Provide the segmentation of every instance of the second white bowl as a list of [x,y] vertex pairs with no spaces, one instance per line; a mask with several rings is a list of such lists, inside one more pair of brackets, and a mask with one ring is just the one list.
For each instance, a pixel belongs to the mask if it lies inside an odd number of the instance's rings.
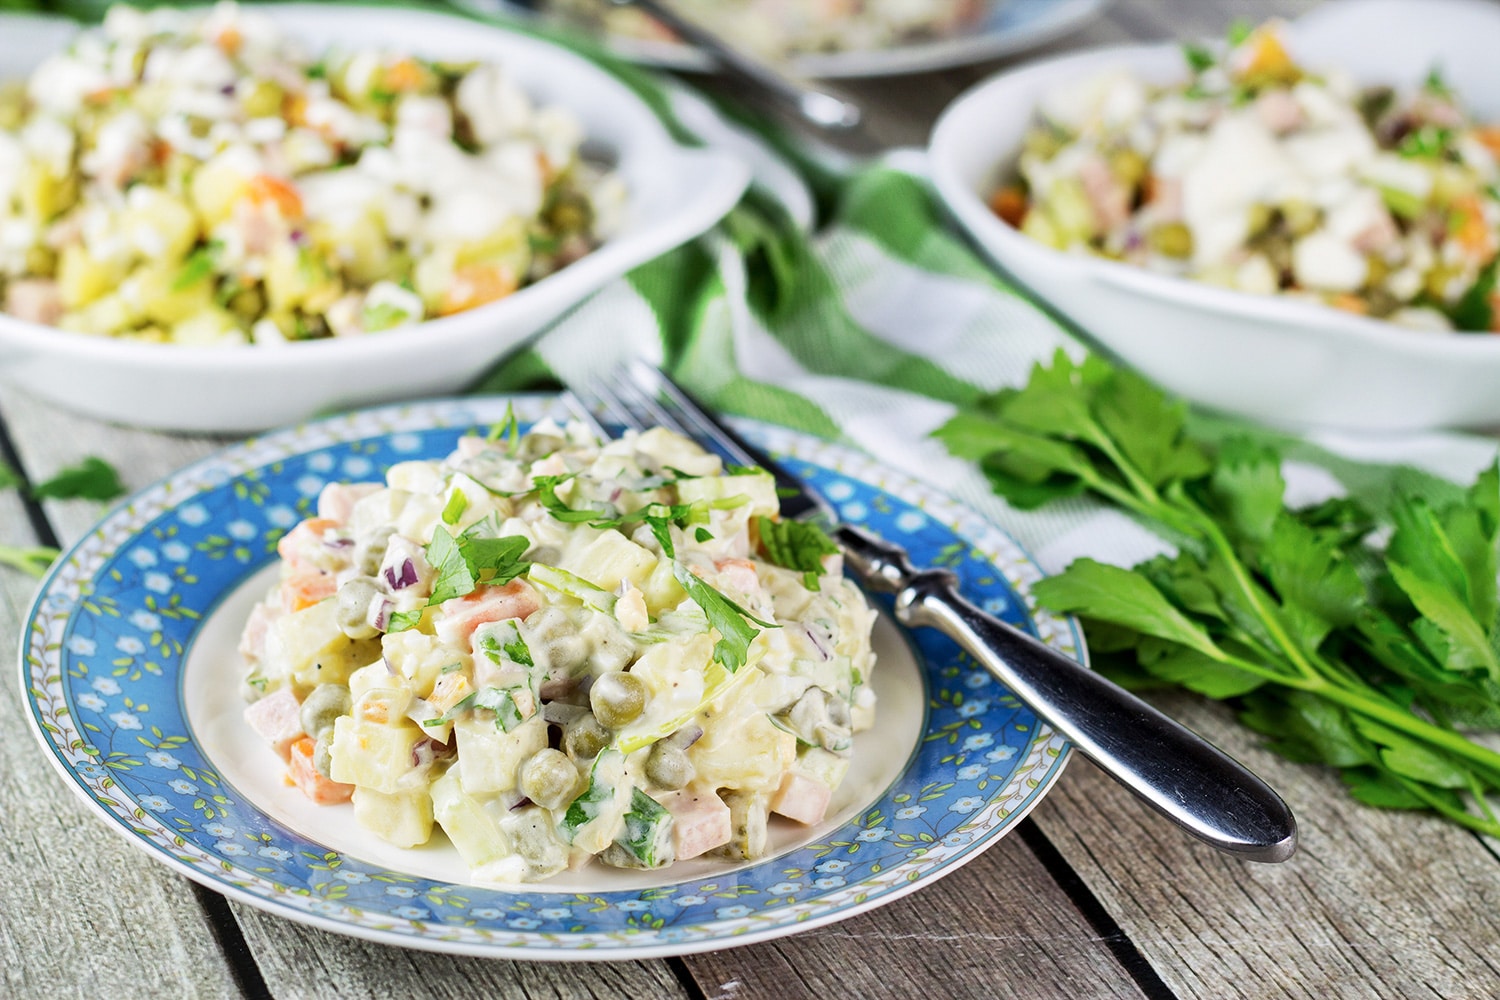
[[[1099,258],[1055,251],[1005,224],[988,209],[986,197],[1013,170],[1022,141],[1040,97],[1065,81],[1121,67],[1163,84],[1186,75],[1178,45],[1157,45],[1096,50],[1045,61],[994,77],[961,97],[938,120],[929,148],[933,178],[944,201],[987,254],[1114,355],[1173,393],[1213,408],[1284,426],[1389,431],[1500,425],[1500,337],[1482,334],[1439,335],[1422,333],[1313,304],[1226,290]],[[1494,58],[1493,39],[1500,37],[1500,9],[1468,0],[1348,0],[1319,8],[1290,26],[1287,37],[1296,57],[1311,67],[1343,68],[1361,82],[1415,86],[1436,65],[1444,75],[1481,120],[1500,120],[1500,62]]]

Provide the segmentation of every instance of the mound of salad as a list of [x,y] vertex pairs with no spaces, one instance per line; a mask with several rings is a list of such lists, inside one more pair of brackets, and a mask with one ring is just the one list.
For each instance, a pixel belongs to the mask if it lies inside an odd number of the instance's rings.
[[1068,84],[1044,97],[1020,155],[1018,182],[997,189],[990,205],[1001,218],[1054,249],[1096,254],[1168,274],[1249,292],[1299,297],[1423,330],[1496,331],[1496,252],[1500,244],[1500,127],[1475,123],[1436,69],[1412,93],[1356,85],[1344,73],[1304,68],[1289,55],[1278,22],[1236,29],[1223,47],[1185,46],[1190,75],[1180,83],[1160,88],[1122,70]]
[[[876,50],[921,40],[951,36],[977,21],[989,5],[985,0],[761,0],[672,0],[671,6],[699,24],[763,57],[779,58],[801,54]],[[640,10],[589,0],[551,0],[554,7],[571,20],[605,30],[614,36],[666,42],[678,41],[672,33]]]
[[625,202],[619,179],[580,158],[582,126],[567,109],[536,106],[499,65],[436,63],[398,52],[358,48],[312,56],[267,17],[223,2],[206,11],[111,7],[100,29],[86,32],[23,80],[0,86],[0,305],[18,318],[90,334],[187,345],[278,344],[383,331],[491,303],[587,254],[616,228]]
[[872,610],[843,572],[837,547],[816,527],[780,519],[774,480],[761,470],[730,468],[680,435],[657,429],[602,443],[585,427],[541,422],[528,431],[463,437],[446,461],[397,463],[381,483],[328,485],[318,498],[317,512],[280,539],[281,577],[244,627],[246,720],[275,750],[290,782],[322,806],[349,803],[357,823],[400,848],[426,844],[440,826],[481,884],[539,880],[597,858],[606,865],[651,870],[703,855],[742,861],[765,854],[772,813],[807,825],[821,821],[849,766],[853,735],[874,722]]

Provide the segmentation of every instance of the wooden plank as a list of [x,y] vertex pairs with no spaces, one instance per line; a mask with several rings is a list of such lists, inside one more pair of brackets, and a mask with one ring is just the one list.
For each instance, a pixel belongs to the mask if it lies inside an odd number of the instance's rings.
[[888,905],[846,921],[763,944],[689,957],[684,960],[705,997],[774,997],[779,998],[877,997],[992,998],[1005,996],[1119,998],[1145,996],[1062,889],[1020,838],[1012,834],[958,871],[936,883]]
[[[682,988],[665,962],[625,963],[603,967],[459,959],[380,946],[294,924],[237,902],[227,907],[247,943],[272,995],[305,997],[536,996],[682,996]],[[91,454],[107,457],[119,470],[128,489],[139,489],[223,446],[223,440],[159,434],[113,426],[70,414],[16,392],[0,397],[0,411],[27,471],[40,478]],[[156,917],[162,928],[160,944],[209,971],[226,969],[187,882],[141,860],[97,821],[76,807],[64,813],[76,838],[104,842],[142,874],[163,889],[160,896],[181,901],[170,918]],[[127,925],[75,910],[71,902],[47,908],[56,921],[74,929],[59,938],[84,944],[96,933],[81,926],[106,926],[117,947],[138,949],[164,967],[170,952],[156,956],[156,944],[132,943]],[[83,535],[99,517],[100,505],[85,501],[48,501],[45,511],[65,545]],[[43,900],[54,880],[95,884],[96,875],[71,860],[91,854],[80,850],[66,864],[32,865],[33,879],[28,891]],[[39,772],[47,767],[18,725],[2,738],[20,744],[11,755]],[[47,967],[48,973],[83,989],[90,981],[84,964],[71,969]],[[0,941],[0,957],[12,941],[28,942],[21,954],[40,949],[46,938],[32,934]],[[12,774],[0,779],[0,808],[11,800]],[[0,637],[13,649],[16,622],[0,626]],[[68,794],[55,777],[42,775],[56,799]],[[220,984],[203,995],[230,996],[238,991]],[[8,573],[7,584],[25,587],[27,580]],[[25,526],[25,517],[6,518],[0,524]],[[16,796],[39,779],[14,785]],[[13,909],[23,914],[42,902]],[[171,976],[142,982],[172,982]],[[0,856],[0,876],[8,863]],[[54,807],[39,802],[50,815]],[[27,606],[17,598],[10,606]]]
[[[0,685],[0,761],[0,829],[0,995],[92,998],[164,996],[215,998],[237,995],[238,989],[189,882],[154,864],[93,816],[53,769],[29,730],[11,659],[6,682]],[[36,588],[34,579],[8,568],[0,570],[0,648],[12,657]],[[37,543],[19,499],[11,492],[0,495],[0,544],[31,546]]]
[[1253,768],[1287,799],[1299,821],[1300,850],[1282,865],[1260,865],[1229,858],[1175,830],[1084,760],[1074,762],[1072,772],[1035,812],[1035,820],[1168,985],[1184,995],[1223,998],[1289,996],[1405,998],[1493,995],[1500,978],[1500,908],[1496,907],[1497,859],[1478,838],[1433,817],[1376,810],[1354,802],[1329,770],[1290,763],[1270,753],[1222,707],[1185,696],[1166,696],[1157,704]]
[[501,998],[561,997],[572,998],[636,997],[654,1000],[689,996],[665,961],[574,963],[530,962],[457,957],[372,944],[298,925],[241,906],[235,910],[273,994],[308,1000],[372,1000],[470,997]]

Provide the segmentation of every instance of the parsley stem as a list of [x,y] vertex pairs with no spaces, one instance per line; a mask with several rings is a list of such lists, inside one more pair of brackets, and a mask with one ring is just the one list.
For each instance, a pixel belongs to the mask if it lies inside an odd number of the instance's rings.
[[27,548],[11,546],[0,546],[0,564],[7,565],[36,577],[41,577],[60,554],[58,549],[43,546]]
[[1462,758],[1485,772],[1491,784],[1500,785],[1500,755],[1458,733],[1428,722],[1382,699],[1377,692],[1355,690],[1324,679],[1305,689],[1342,705],[1350,710],[1375,720]]
[[1320,670],[1304,655],[1303,651],[1287,633],[1273,610],[1267,607],[1263,591],[1254,583],[1231,543],[1214,519],[1196,504],[1181,490],[1177,490],[1173,499],[1185,509],[1197,523],[1202,537],[1223,559],[1241,593],[1251,606],[1267,632],[1280,647],[1284,656],[1304,676],[1310,679],[1326,677],[1326,673]]
[[[1465,810],[1455,808],[1448,802],[1433,794],[1421,783],[1396,775],[1396,778],[1406,790],[1426,803],[1428,807],[1461,825],[1482,834],[1494,837],[1500,837],[1500,823],[1476,816]],[[1484,801],[1483,797],[1479,796],[1480,803]]]

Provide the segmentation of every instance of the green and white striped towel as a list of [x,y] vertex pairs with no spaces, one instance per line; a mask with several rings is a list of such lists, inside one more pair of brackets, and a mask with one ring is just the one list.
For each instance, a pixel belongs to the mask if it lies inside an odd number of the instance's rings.
[[[661,365],[707,402],[725,412],[748,415],[853,443],[884,462],[951,493],[1003,527],[1053,573],[1081,554],[1127,566],[1163,550],[1164,541],[1118,512],[1083,498],[1057,502],[1035,512],[1016,511],[994,495],[974,464],[951,457],[930,435],[963,403],[982,393],[1024,383],[1033,365],[1061,348],[1078,357],[1086,350],[1080,341],[977,257],[954,232],[924,181],[888,162],[866,168],[841,182],[831,219],[813,234],[805,234],[771,198],[756,193],[710,234],[629,274],[588,299],[554,326],[527,353],[507,363],[483,384],[488,389],[516,389],[548,378],[565,384],[586,379],[633,355]],[[1466,482],[1495,455],[1493,441],[1439,434],[1377,440],[1325,433],[1302,441],[1279,439],[1289,455],[1289,500],[1307,503],[1347,488],[1362,494],[1409,487],[1441,488],[1410,469],[1372,469],[1366,463],[1405,463]]]

